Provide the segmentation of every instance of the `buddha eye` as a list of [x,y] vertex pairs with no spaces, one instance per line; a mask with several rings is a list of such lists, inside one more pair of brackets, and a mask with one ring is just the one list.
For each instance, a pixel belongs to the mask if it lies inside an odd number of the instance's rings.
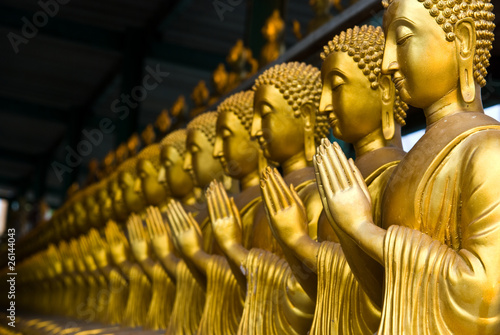
[[268,115],[272,113],[272,108],[268,105],[264,104],[266,105],[263,105],[261,111],[262,117],[266,117],[264,116]]
[[222,132],[222,138],[227,138],[231,136],[232,135],[231,131],[227,129],[223,129]]
[[341,86],[345,84],[345,82],[343,78],[337,75],[335,75],[332,80],[332,91],[337,91]]
[[398,46],[404,45],[409,39],[410,38],[414,35],[410,28],[409,28],[405,26],[400,26],[397,28],[396,35],[396,41]]

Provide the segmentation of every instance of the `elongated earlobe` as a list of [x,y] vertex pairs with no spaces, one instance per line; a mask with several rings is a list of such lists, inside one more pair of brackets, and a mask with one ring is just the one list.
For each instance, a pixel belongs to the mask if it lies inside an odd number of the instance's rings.
[[474,102],[476,93],[474,75],[473,70],[476,40],[475,25],[472,18],[461,19],[456,25],[455,28],[457,52],[459,71],[460,87],[462,98],[466,103],[470,103]]
[[304,136],[305,154],[307,162],[312,162],[316,147],[315,144],[315,139],[314,135],[315,127],[315,121],[316,113],[315,109],[312,104],[308,103],[301,107],[302,117],[304,117],[305,122],[304,127]]
[[381,112],[383,133],[385,140],[390,141],[394,136],[395,132],[394,109],[395,91],[395,87],[391,79],[390,75],[384,75],[379,79],[382,96],[382,110]]

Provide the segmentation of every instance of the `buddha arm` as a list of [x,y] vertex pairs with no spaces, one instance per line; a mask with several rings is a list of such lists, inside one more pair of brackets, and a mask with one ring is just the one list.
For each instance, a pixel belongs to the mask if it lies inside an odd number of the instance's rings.
[[179,258],[172,254],[169,254],[163,257],[159,257],[159,260],[162,265],[164,269],[173,281],[175,282],[177,278],[176,273],[177,266],[180,260]]
[[343,252],[351,270],[364,291],[375,305],[380,308],[382,308],[384,283],[383,282],[383,275],[384,271],[383,266],[368,254],[348,235],[333,223],[334,230],[342,247]]
[[220,246],[227,258],[229,265],[239,284],[242,288],[246,288],[246,280],[245,273],[247,272],[246,265],[246,261],[249,251],[245,249],[243,245],[234,243],[232,244],[223,244],[218,241]]

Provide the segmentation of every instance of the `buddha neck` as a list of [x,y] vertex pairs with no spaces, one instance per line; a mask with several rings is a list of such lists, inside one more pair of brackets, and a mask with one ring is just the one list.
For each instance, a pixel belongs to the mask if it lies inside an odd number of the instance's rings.
[[483,112],[483,108],[481,98],[481,90],[480,86],[476,84],[476,98],[471,104],[464,102],[464,101],[458,88],[453,90],[434,103],[430,106],[424,109],[424,113],[426,118],[427,128],[428,128],[438,121],[445,117],[456,113],[469,112]]
[[260,178],[258,170],[256,170],[251,172],[245,176],[241,179],[240,180],[240,185],[241,191],[243,191],[251,187],[255,186],[260,185]]
[[281,168],[282,166],[284,176],[288,175],[290,173],[307,167],[310,165],[307,161],[305,155],[306,154],[302,151],[286,160],[285,162],[281,163]]
[[383,136],[382,130],[378,127],[376,130],[370,133],[359,140],[353,144],[355,150],[355,154],[357,158],[358,158],[372,151],[385,147],[387,143]]

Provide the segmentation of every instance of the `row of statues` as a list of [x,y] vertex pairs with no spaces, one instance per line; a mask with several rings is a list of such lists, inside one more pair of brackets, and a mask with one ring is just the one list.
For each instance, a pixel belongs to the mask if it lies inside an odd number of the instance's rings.
[[[118,166],[109,176],[74,194],[56,213],[51,223],[60,241],[26,260],[18,269],[19,303],[33,313],[50,315],[21,321],[24,328],[63,334],[63,319],[83,319],[89,322],[64,332],[71,334],[94,328],[95,333],[130,333],[144,329],[144,333],[191,334],[500,334],[500,179],[500,123],[484,115],[480,97],[494,37],[493,6],[489,0],[385,0],[384,28],[369,26],[355,27],[338,34],[324,48],[322,69],[296,62],[275,65],[258,76],[252,90],[236,93],[221,103],[216,111],[200,114],[183,129],[168,134],[160,143],[150,145]],[[402,150],[401,133],[408,105],[423,109],[427,122],[427,132],[407,154]],[[335,137],[353,145],[356,158],[348,159],[338,144],[327,139],[330,129]]]

